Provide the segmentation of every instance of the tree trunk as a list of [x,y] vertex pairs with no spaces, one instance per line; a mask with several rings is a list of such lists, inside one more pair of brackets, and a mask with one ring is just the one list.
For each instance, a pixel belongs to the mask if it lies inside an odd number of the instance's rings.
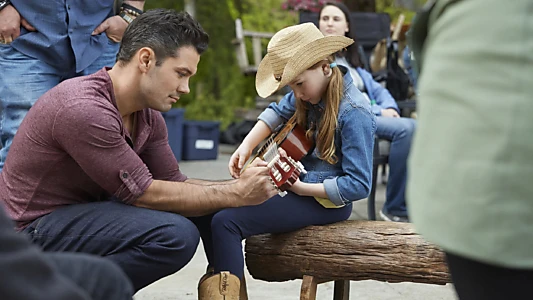
[[346,0],[342,2],[344,2],[350,10],[350,11],[367,12],[375,12],[376,10],[376,5],[375,0]]
[[326,226],[311,226],[295,232],[280,234],[265,234],[251,237],[246,240],[246,263],[249,271],[254,278],[269,281],[284,281],[303,278],[304,275],[314,276],[322,281],[335,280],[364,280],[368,279],[391,282],[412,282],[442,284],[450,282],[443,252],[427,242],[414,232],[411,224],[391,222],[367,221],[346,221]]

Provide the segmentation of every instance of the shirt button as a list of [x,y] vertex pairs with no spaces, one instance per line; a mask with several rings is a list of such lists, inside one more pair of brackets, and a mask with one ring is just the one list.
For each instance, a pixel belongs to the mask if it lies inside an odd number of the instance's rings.
[[71,9],[70,5],[67,5],[67,9],[70,10]]
[[127,173],[123,173],[122,176],[125,180],[126,179],[128,178],[128,174]]

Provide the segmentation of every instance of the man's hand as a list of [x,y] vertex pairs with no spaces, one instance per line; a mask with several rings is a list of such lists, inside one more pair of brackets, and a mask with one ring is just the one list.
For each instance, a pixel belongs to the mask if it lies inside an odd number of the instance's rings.
[[381,114],[384,117],[390,117],[399,118],[400,116],[396,110],[391,108],[387,108],[389,109],[382,109]]
[[269,174],[269,170],[266,166],[267,163],[259,159],[255,159],[245,171],[240,176],[239,183],[239,192],[242,196],[240,200],[239,206],[257,205],[276,195],[278,192]]
[[20,36],[20,26],[22,26],[29,31],[36,31],[36,29],[23,18],[22,19],[20,15],[16,9],[11,5],[9,5],[0,11],[0,43],[9,44],[15,39]]
[[120,42],[127,27],[128,23],[123,19],[119,16],[112,16],[99,25],[92,33],[92,35],[98,35],[104,31],[109,39],[115,42]]

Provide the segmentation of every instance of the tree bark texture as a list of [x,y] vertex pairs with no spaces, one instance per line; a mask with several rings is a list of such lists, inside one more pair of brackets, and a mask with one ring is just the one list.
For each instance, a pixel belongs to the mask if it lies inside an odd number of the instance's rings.
[[406,223],[371,221],[346,221],[324,226],[311,226],[294,232],[281,234],[264,234],[247,238],[245,247],[247,268],[254,278],[267,281],[284,281],[302,278],[306,275],[313,276],[321,281],[342,280],[376,280],[390,282],[412,282],[438,284],[444,284],[451,282],[448,273],[443,252],[417,235],[411,225]]

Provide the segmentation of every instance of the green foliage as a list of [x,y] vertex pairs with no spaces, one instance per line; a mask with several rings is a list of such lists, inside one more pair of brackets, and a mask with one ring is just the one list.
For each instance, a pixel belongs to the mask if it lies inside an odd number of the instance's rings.
[[376,11],[379,12],[383,12],[388,13],[393,21],[397,20],[399,16],[403,13],[405,17],[405,19],[404,23],[406,24],[411,23],[411,21],[415,14],[415,12],[406,9],[402,7],[399,7],[395,5],[395,0],[376,0]]

